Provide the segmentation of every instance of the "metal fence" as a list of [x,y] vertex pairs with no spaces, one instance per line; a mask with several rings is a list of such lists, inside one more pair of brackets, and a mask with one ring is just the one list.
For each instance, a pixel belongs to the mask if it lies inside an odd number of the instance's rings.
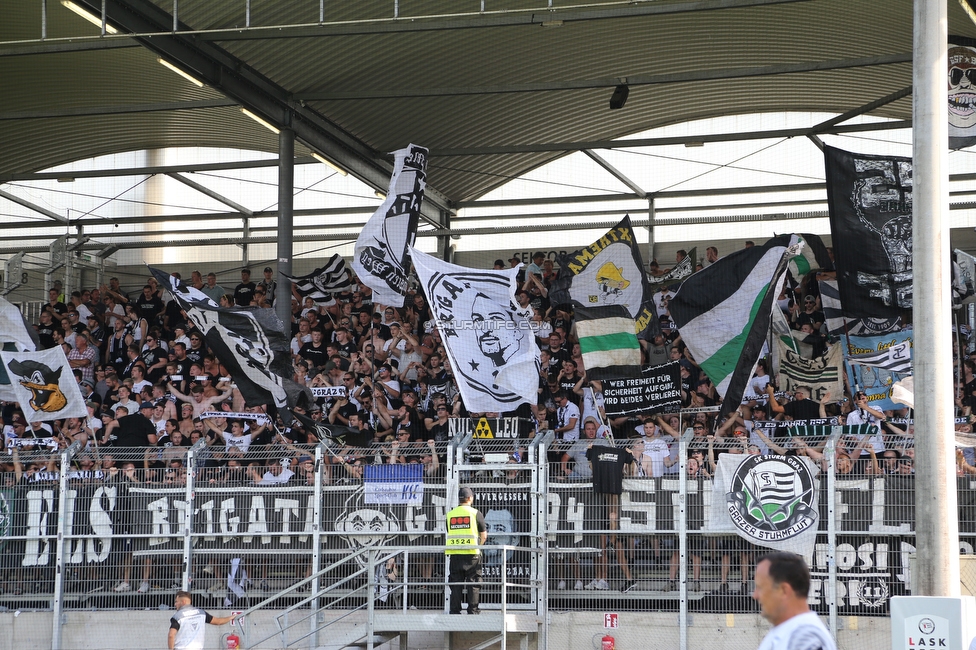
[[[364,585],[361,548],[419,548],[395,561],[392,574],[411,588],[389,606],[445,611],[445,560],[435,549],[444,541],[444,520],[461,484],[472,487],[489,529],[488,544],[513,548],[485,550],[485,607],[499,606],[502,563],[507,584],[533,586],[533,590],[509,589],[507,605],[578,610],[662,611],[728,613],[759,611],[751,598],[755,560],[767,550],[735,533],[733,509],[755,535],[788,542],[808,522],[813,580],[810,605],[837,626],[838,616],[887,616],[890,596],[910,593],[915,520],[914,475],[908,448],[897,458],[854,456],[841,430],[827,440],[779,441],[788,455],[763,456],[736,441],[713,442],[711,451],[689,433],[680,441],[663,441],[672,465],[621,466],[619,496],[588,478],[564,472],[569,445],[535,440],[475,440],[469,433],[433,453],[420,447],[396,470],[370,476],[383,454],[315,447],[250,452],[245,462],[216,467],[205,448],[91,451],[73,448],[53,454],[19,449],[16,472],[3,475],[0,554],[0,603],[11,609],[142,609],[170,603],[176,589],[188,589],[206,606],[241,609],[298,584],[276,607],[288,607],[316,590],[337,585],[351,593]],[[958,477],[960,552],[971,556],[976,546],[976,475]],[[611,442],[640,456],[658,440]],[[376,590],[362,592],[358,602],[386,606]],[[810,483],[792,471],[801,465],[810,472]],[[330,566],[318,582],[305,579]]]

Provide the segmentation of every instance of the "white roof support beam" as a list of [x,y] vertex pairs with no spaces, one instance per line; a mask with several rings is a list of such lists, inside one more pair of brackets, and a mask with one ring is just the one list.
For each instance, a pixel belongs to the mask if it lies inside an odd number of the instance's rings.
[[254,212],[248,208],[195,181],[179,173],[168,173],[167,176],[223,204],[248,217],[253,216]]
[[647,193],[635,182],[630,179],[594,151],[587,149],[582,150],[583,153],[612,175],[618,180],[630,189],[642,199],[647,198]]
[[0,190],[0,197],[1,197],[18,204],[44,216],[54,221],[64,224],[68,224],[68,218],[45,208],[37,205],[27,200],[2,190]]

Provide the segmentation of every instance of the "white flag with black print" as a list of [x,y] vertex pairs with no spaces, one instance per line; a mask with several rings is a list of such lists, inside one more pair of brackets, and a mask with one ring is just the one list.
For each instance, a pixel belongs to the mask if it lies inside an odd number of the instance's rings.
[[0,356],[10,381],[10,387],[28,422],[49,421],[71,417],[84,418],[88,416],[85,401],[62,348],[56,347],[47,350],[35,351],[0,351]]
[[662,284],[682,280],[695,272],[697,264],[697,247],[694,247],[685,257],[666,273],[660,276],[649,276],[647,281],[653,284]]
[[[4,298],[0,297],[0,349],[7,351],[34,351],[38,346],[37,336],[33,328],[29,328],[24,317],[18,308]],[[0,400],[11,402],[18,401],[4,367],[0,364]]]
[[351,288],[353,284],[343,258],[336,253],[321,267],[304,276],[292,276],[282,273],[283,276],[295,284],[295,288],[302,298],[311,297],[317,304],[328,306],[335,304],[333,294],[345,291]]
[[819,521],[817,467],[808,457],[799,456],[721,454],[713,483],[711,505],[707,513],[706,530],[711,533],[733,532],[751,543],[776,550],[793,552],[811,560],[814,552]]
[[278,408],[290,408],[296,404],[300,394],[308,390],[291,380],[291,357],[288,339],[284,334],[284,328],[273,309],[252,307],[222,308],[200,291],[161,270],[150,267],[152,273],[164,288],[170,291],[191,322],[204,336],[207,345],[232,376],[247,405],[272,404]]
[[426,148],[411,144],[406,148],[394,152],[395,159],[394,168],[386,198],[364,226],[356,242],[352,266],[359,279],[372,290],[373,303],[402,308],[407,289],[409,268],[408,250],[414,243],[422,203],[424,195],[428,152]]
[[528,322],[517,314],[515,308],[516,268],[501,270],[484,270],[461,267],[440,260],[411,248],[413,261],[449,357],[456,381],[466,408],[472,412],[501,412],[514,410],[520,403],[534,403],[538,385],[540,352]]

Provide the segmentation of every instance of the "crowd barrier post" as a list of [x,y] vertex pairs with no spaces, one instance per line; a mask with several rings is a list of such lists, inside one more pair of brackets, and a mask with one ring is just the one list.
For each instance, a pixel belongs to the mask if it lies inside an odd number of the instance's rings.
[[312,501],[313,507],[312,542],[311,573],[313,577],[311,589],[313,595],[310,605],[310,611],[314,613],[310,618],[312,647],[318,647],[319,613],[319,589],[320,579],[318,575],[321,568],[322,512],[322,494],[325,456],[329,442],[322,441],[315,447],[314,454],[315,467],[314,472],[314,491],[315,497]]
[[687,523],[687,493],[688,489],[687,464],[688,453],[690,442],[693,437],[693,431],[689,429],[682,434],[679,443],[679,469],[678,476],[679,480],[677,524],[679,548],[679,650],[688,650],[688,623],[687,572],[688,548]]
[[60,453],[60,465],[58,511],[55,565],[54,591],[52,604],[53,616],[52,643],[52,650],[61,650],[65,562],[64,552],[66,523],[68,476],[71,461],[82,449],[80,441],[75,441]]
[[827,461],[827,470],[826,468],[828,487],[826,492],[827,504],[827,535],[828,539],[827,550],[827,562],[829,581],[827,597],[828,601],[828,613],[829,627],[836,640],[838,632],[837,581],[836,548],[837,540],[836,509],[836,456],[837,444],[842,432],[841,427],[835,427],[834,432],[828,438],[824,450],[824,454]]
[[186,465],[187,469],[185,490],[186,512],[183,523],[183,568],[181,580],[181,589],[188,592],[191,587],[193,571],[192,561],[193,537],[193,525],[195,509],[194,500],[196,483],[199,475],[198,458],[199,454],[207,445],[205,437],[201,439],[188,450]]

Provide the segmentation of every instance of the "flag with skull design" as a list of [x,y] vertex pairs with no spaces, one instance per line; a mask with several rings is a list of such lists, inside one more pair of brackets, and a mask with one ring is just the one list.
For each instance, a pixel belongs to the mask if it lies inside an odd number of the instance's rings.
[[948,64],[948,111],[949,149],[960,149],[976,144],[976,48],[959,44],[950,44],[947,54]]
[[829,216],[839,292],[844,316],[855,318],[893,318],[912,308],[912,162],[910,158],[856,154],[831,147],[824,147]]

